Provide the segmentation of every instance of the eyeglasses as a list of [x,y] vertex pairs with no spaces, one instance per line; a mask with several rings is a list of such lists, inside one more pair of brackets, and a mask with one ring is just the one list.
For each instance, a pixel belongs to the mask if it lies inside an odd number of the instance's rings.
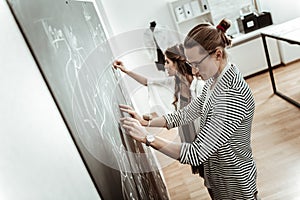
[[198,68],[199,66],[207,57],[216,52],[216,49],[210,52],[200,60],[201,61],[191,63],[187,61],[186,62],[187,65],[192,68],[193,67]]

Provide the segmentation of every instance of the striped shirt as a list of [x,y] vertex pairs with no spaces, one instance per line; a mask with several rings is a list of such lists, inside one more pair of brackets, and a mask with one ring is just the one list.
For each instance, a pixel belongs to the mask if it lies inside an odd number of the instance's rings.
[[256,166],[252,156],[251,141],[251,128],[255,106],[254,100],[250,89],[241,74],[235,66],[231,66],[224,74],[215,87],[204,108],[203,106],[206,94],[213,81],[209,79],[204,87],[202,95],[194,100],[188,105],[182,109],[170,114],[164,115],[167,122],[167,129],[180,126],[200,117],[200,131],[192,143],[182,143],[179,161],[184,164],[189,164],[193,166],[204,165],[204,170],[215,200],[238,199],[246,199],[248,200],[255,199],[254,195],[257,191],[256,186]]

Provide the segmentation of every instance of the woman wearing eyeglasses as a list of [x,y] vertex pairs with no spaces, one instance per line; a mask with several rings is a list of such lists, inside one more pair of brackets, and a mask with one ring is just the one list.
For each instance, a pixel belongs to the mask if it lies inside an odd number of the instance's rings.
[[[206,23],[195,26],[188,34],[184,42],[185,53],[188,63],[191,67],[194,75],[199,76],[206,81],[202,95],[194,100],[188,105],[182,109],[172,113],[148,122],[144,120],[131,108],[125,105],[120,105],[120,109],[131,114],[132,118],[122,118],[123,126],[131,137],[150,146],[175,159],[177,159],[183,164],[189,164],[193,166],[197,166],[203,163],[204,169],[205,186],[209,189],[212,199],[216,200],[233,199],[242,199],[253,200],[257,199],[256,174],[256,166],[252,156],[251,141],[251,127],[254,113],[255,105],[251,90],[236,66],[228,62],[226,48],[231,45],[231,40],[226,36],[225,32],[230,26],[230,22],[224,18],[216,27]],[[194,141],[190,143],[178,143],[172,142],[148,133],[143,126],[151,126],[171,128],[180,126],[197,118],[200,117],[200,129]]]

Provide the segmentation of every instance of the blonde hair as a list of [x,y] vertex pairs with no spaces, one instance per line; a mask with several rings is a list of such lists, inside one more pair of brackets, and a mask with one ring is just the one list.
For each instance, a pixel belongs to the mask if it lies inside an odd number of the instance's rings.
[[[199,24],[189,31],[184,41],[184,47],[187,48],[191,48],[195,46],[200,45],[200,51],[205,51],[210,52],[214,51],[217,47],[221,47],[225,49],[226,47],[231,46],[231,40],[226,34],[226,32],[231,25],[231,24],[230,20],[224,18],[221,21],[216,27],[209,23],[205,23]],[[227,58],[227,54],[224,50],[223,58]]]

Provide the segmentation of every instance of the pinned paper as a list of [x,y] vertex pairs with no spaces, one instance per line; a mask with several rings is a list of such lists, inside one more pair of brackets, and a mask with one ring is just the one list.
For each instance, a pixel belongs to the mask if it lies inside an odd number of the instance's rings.
[[184,10],[182,6],[177,6],[179,7],[175,7],[175,11],[176,17],[178,22],[185,20],[186,18]]
[[185,3],[187,4],[184,4],[183,8],[184,6],[184,10],[186,18],[191,18],[193,16],[192,9],[190,3]]

